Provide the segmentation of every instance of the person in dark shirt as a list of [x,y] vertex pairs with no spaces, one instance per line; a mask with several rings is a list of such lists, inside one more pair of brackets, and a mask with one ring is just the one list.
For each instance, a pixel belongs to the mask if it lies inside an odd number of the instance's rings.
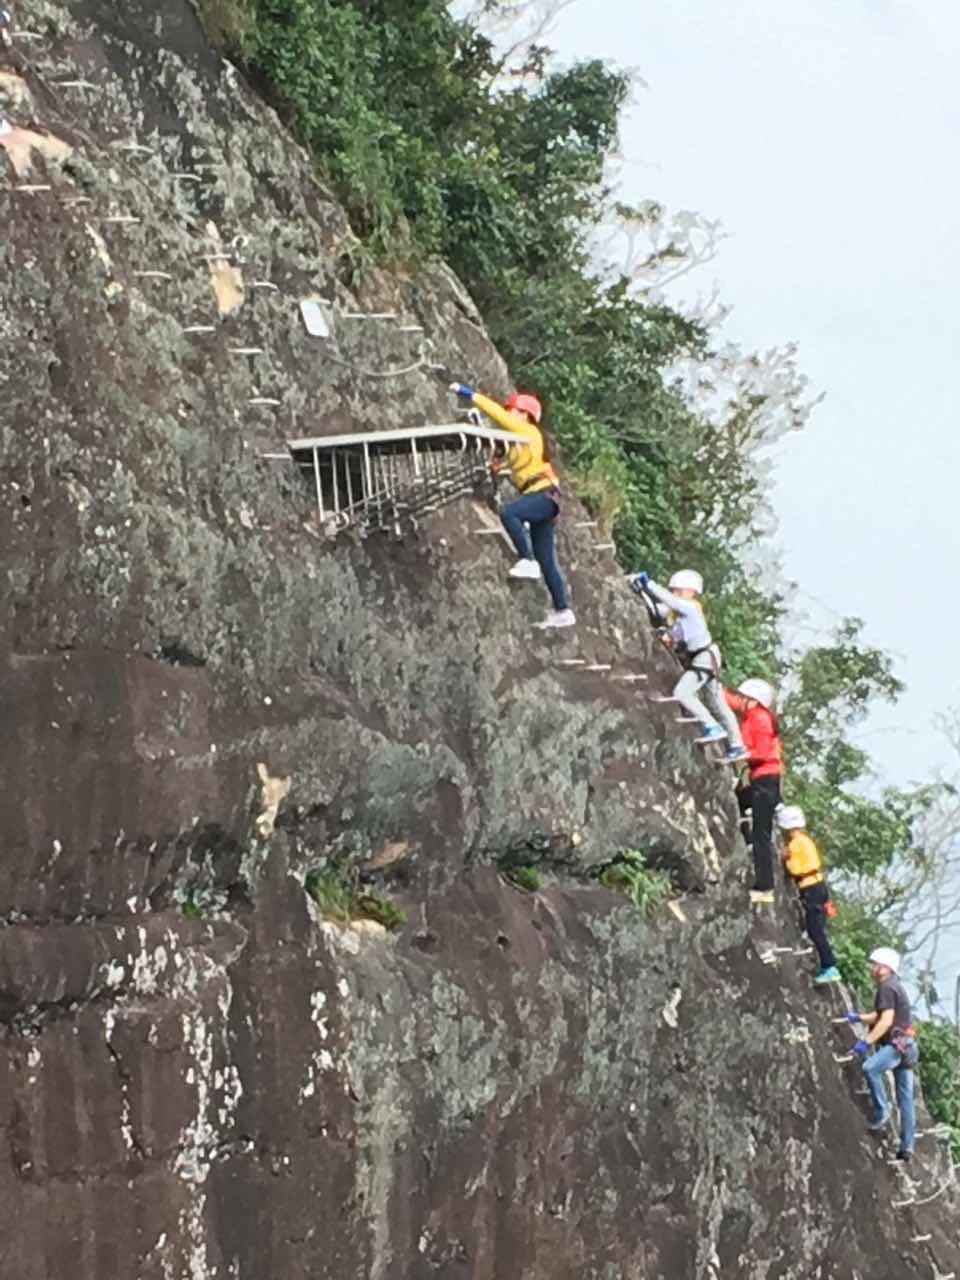
[[893,1070],[900,1120],[900,1143],[897,1157],[908,1162],[912,1155],[915,1139],[914,1069],[919,1055],[909,996],[898,976],[901,956],[891,948],[881,947],[871,952],[872,975],[878,983],[874,1011],[847,1014],[848,1022],[865,1024],[869,1031],[854,1046],[854,1053],[862,1057],[864,1073],[874,1107],[874,1117],[868,1128],[875,1133],[881,1131],[890,1121],[891,1111],[883,1073]]

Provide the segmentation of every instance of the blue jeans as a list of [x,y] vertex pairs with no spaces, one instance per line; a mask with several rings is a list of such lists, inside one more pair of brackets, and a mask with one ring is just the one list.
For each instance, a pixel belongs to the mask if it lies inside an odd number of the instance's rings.
[[520,558],[537,560],[550,593],[555,611],[566,610],[569,606],[564,583],[557,564],[555,544],[555,522],[560,506],[545,490],[520,497],[501,510],[501,520]]
[[863,1070],[875,1110],[874,1120],[879,1121],[888,1112],[889,1106],[883,1075],[888,1070],[893,1070],[901,1126],[900,1149],[912,1153],[915,1141],[914,1077],[911,1068],[917,1062],[918,1050],[915,1044],[905,1057],[892,1045],[887,1044],[880,1047],[864,1061]]

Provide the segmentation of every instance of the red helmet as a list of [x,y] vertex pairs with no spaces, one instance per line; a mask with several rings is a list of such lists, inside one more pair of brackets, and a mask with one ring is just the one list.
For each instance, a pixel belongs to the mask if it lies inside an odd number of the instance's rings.
[[535,396],[522,393],[512,393],[505,402],[504,407],[508,409],[528,414],[535,423],[539,424],[542,416],[542,406],[540,400]]

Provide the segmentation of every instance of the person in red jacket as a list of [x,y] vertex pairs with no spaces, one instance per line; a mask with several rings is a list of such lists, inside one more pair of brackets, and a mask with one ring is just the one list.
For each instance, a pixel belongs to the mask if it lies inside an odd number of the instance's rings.
[[[751,903],[772,903],[774,899],[773,823],[775,811],[782,801],[781,786],[784,764],[778,722],[773,710],[774,690],[766,680],[749,678],[734,692],[724,689],[725,700],[737,716],[743,741],[748,756],[749,782],[738,789],[738,803],[745,820],[742,826],[748,845],[752,850],[754,865],[754,884],[750,894]],[[745,822],[749,810],[751,821]]]

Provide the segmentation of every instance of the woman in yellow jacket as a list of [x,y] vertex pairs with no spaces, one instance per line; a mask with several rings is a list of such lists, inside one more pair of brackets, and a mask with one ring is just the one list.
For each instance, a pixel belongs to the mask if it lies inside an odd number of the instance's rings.
[[517,435],[517,444],[509,446],[506,459],[512,482],[521,496],[501,510],[501,520],[520,558],[510,571],[510,577],[536,579],[542,575],[552,598],[553,608],[539,626],[547,628],[575,625],[575,616],[569,605],[565,584],[557,563],[555,541],[555,522],[559,512],[559,480],[550,460],[548,446],[540,425],[542,405],[534,395],[513,393],[503,406],[463,384],[455,383],[450,387],[460,399],[483,412],[505,430]]
[[829,899],[821,855],[817,846],[805,829],[806,823],[803,811],[798,806],[781,806],[777,813],[777,821],[785,837],[784,864],[786,872],[796,883],[804,911],[806,931],[817,951],[821,968],[814,980],[819,985],[840,981],[841,977],[826,931]]

